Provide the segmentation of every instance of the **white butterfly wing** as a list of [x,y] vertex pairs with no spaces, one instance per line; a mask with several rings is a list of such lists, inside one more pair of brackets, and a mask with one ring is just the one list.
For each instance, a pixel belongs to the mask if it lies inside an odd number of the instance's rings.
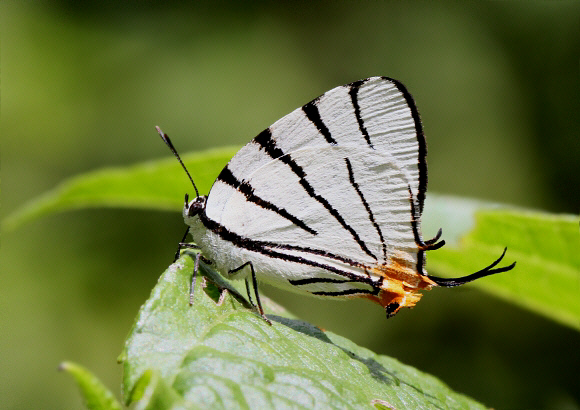
[[[371,77],[371,78],[335,88],[279,120],[268,129],[272,139],[281,152],[286,153],[305,148],[323,147],[333,145],[375,148],[378,152],[387,153],[393,156],[398,166],[407,172],[410,178],[409,182],[417,208],[418,218],[422,210],[427,183],[426,144],[418,112],[412,98],[404,86],[398,81],[384,77]],[[262,155],[266,149],[260,144],[262,133],[239,151],[229,163],[228,168],[240,181],[273,158],[269,155]]]
[[[411,221],[411,202],[409,190],[409,179],[405,172],[398,167],[391,156],[379,153],[369,148],[329,146],[316,149],[308,148],[286,154],[284,160],[278,159],[269,162],[248,176],[243,183],[246,188],[239,189],[218,180],[213,188],[206,207],[206,216],[236,235],[273,245],[302,247],[337,255],[368,266],[387,262],[393,249],[416,250]],[[299,175],[292,170],[299,169]]]
[[387,152],[394,157],[398,166],[408,172],[411,179],[410,184],[419,212],[422,211],[424,198],[427,186],[426,144],[418,111],[411,96],[403,85],[398,81],[384,77],[371,77],[371,78],[335,88],[279,120],[269,128],[279,147],[285,152],[307,147],[323,146],[327,144],[345,145],[362,147],[366,146],[374,148],[380,152]]
[[[412,203],[408,175],[398,167],[391,156],[379,153],[367,147],[361,148],[329,146],[317,149],[310,148],[296,151],[269,162],[247,177],[241,190],[218,180],[212,189],[203,218],[203,229],[191,229],[197,242],[221,272],[227,272],[252,261],[258,277],[280,287],[290,287],[316,294],[348,295],[373,292],[380,278],[373,273],[373,267],[387,264],[393,256],[413,267],[419,263],[418,250],[413,234],[411,214]],[[293,171],[299,166],[300,176]]]
[[381,77],[374,77],[334,89],[284,117],[260,134],[238,152],[220,174],[209,194],[201,225],[191,226],[196,241],[221,270],[232,270],[251,260],[259,275],[280,282],[290,279],[311,286],[308,290],[327,289],[331,280],[335,289],[356,292],[355,287],[369,289],[369,281],[374,280],[368,269],[379,264],[386,264],[394,256],[421,270],[424,261],[416,245],[419,218],[427,183],[425,142],[416,108],[406,89],[397,81]]

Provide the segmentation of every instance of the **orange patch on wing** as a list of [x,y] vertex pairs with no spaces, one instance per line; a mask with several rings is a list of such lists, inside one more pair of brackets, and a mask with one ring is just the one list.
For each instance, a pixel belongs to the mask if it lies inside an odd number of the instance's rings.
[[365,297],[380,305],[384,308],[395,303],[399,305],[393,314],[403,307],[413,307],[421,299],[422,295],[419,290],[424,289],[429,290],[434,286],[438,285],[426,276],[419,274],[411,263],[399,256],[394,256],[390,261],[388,265],[378,265],[372,268],[371,273],[380,276],[384,278],[381,289],[377,295],[365,295]]

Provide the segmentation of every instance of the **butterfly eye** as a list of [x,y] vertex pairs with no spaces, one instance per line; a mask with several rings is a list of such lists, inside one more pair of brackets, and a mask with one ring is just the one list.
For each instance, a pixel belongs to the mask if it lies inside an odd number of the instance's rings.
[[206,199],[205,197],[198,197],[190,203],[188,209],[187,214],[190,218],[198,214],[203,211],[205,207]]

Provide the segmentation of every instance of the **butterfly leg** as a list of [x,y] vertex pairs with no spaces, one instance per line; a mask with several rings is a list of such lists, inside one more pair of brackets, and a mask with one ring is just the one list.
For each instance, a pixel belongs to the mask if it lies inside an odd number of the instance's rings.
[[[202,256],[201,253],[197,253],[195,257],[194,268],[192,277],[191,281],[190,290],[189,304],[191,307],[194,303],[194,293],[197,276],[199,270],[199,266],[200,260],[207,264],[211,264],[211,262]],[[227,289],[223,289],[219,299],[218,306],[222,303],[225,296],[223,291],[227,291]],[[207,285],[205,275],[202,278],[202,288],[205,288]],[[192,247],[196,245],[192,245]],[[186,244],[189,245],[191,244]]]
[[[185,243],[181,242],[179,243],[180,249],[186,248],[189,249],[193,249],[197,250],[201,248],[198,245],[190,243]],[[206,259],[204,258],[203,258],[205,263]]]
[[[200,249],[199,245],[184,242],[186,239],[189,232],[189,228],[188,227],[181,241],[179,242],[177,250],[175,254],[173,262],[177,261],[177,260],[180,256],[180,254],[181,250],[185,248],[190,249]],[[208,260],[202,257],[204,261],[204,262]]]
[[184,243],[184,242],[186,239],[189,232],[189,227],[188,227],[185,232],[181,241],[179,242],[177,250],[175,254],[173,262],[177,261],[177,260],[180,256],[181,249],[185,247],[189,247],[188,244]]
[[201,253],[197,253],[195,258],[194,269],[192,278],[191,283],[190,292],[189,305],[192,306],[194,302],[194,293],[197,275],[199,268],[199,262],[201,257]]
[[249,282],[247,277],[245,280],[245,284],[248,297],[249,301],[251,305],[255,306],[252,300],[251,295],[250,287]]
[[248,261],[237,268],[229,271],[229,273],[233,273],[238,271],[249,265],[251,272],[252,283],[254,288],[254,293],[256,298],[257,306],[253,303],[251,296],[250,288],[248,278],[245,279],[246,288],[250,304],[254,305],[262,317],[268,324],[272,325],[272,323],[266,316],[262,307],[259,295],[256,274],[252,262]]

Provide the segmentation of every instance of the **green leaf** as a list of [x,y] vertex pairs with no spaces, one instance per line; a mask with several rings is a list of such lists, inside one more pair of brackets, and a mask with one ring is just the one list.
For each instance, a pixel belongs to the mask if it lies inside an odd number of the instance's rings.
[[136,383],[131,393],[129,402],[136,402],[135,410],[160,410],[197,409],[197,407],[190,403],[188,403],[179,395],[177,391],[167,384],[161,377],[158,371],[147,370]]
[[[206,408],[276,408],[281,407],[304,408],[425,408],[476,409],[485,407],[469,398],[454,392],[437,379],[388,357],[377,355],[339,336],[321,330],[307,323],[294,319],[270,301],[265,300],[265,307],[274,325],[268,325],[243,299],[237,286],[233,286],[203,264],[200,269],[210,280],[202,291],[202,281],[198,277],[193,307],[188,302],[193,262],[191,254],[185,254],[162,275],[150,298],[141,309],[125,346],[123,392],[145,391],[143,386],[136,388],[148,372],[157,372],[170,389],[184,399],[186,404]],[[126,393],[125,398],[127,404],[145,396]],[[221,289],[229,289],[221,306],[217,304]]]
[[517,261],[516,267],[511,271],[473,282],[472,286],[476,286],[490,293],[546,316],[563,324],[580,329],[580,240],[579,217],[570,215],[555,215],[499,206],[492,204],[447,197],[434,197],[425,208],[430,210],[424,219],[429,221],[431,231],[435,220],[444,226],[453,225],[452,235],[443,235],[451,240],[448,246],[428,254],[428,263],[431,273],[435,272],[449,276],[463,276],[481,269],[499,257],[505,246],[509,249],[502,265]]
[[89,371],[80,365],[70,362],[64,362],[59,366],[59,370],[65,371],[73,377],[79,387],[87,408],[91,410],[121,410],[121,405],[114,396],[100,381],[100,380]]
[[[182,209],[184,192],[195,193],[185,173],[174,157],[164,159],[147,162],[127,167],[107,168],[80,175],[65,181],[55,188],[32,200],[4,220],[3,229],[14,229],[22,224],[48,214],[76,209],[107,207],[152,209],[173,211]],[[195,179],[197,186],[201,193],[207,193],[219,172],[236,152],[236,148],[222,148],[184,155],[182,159]]]

